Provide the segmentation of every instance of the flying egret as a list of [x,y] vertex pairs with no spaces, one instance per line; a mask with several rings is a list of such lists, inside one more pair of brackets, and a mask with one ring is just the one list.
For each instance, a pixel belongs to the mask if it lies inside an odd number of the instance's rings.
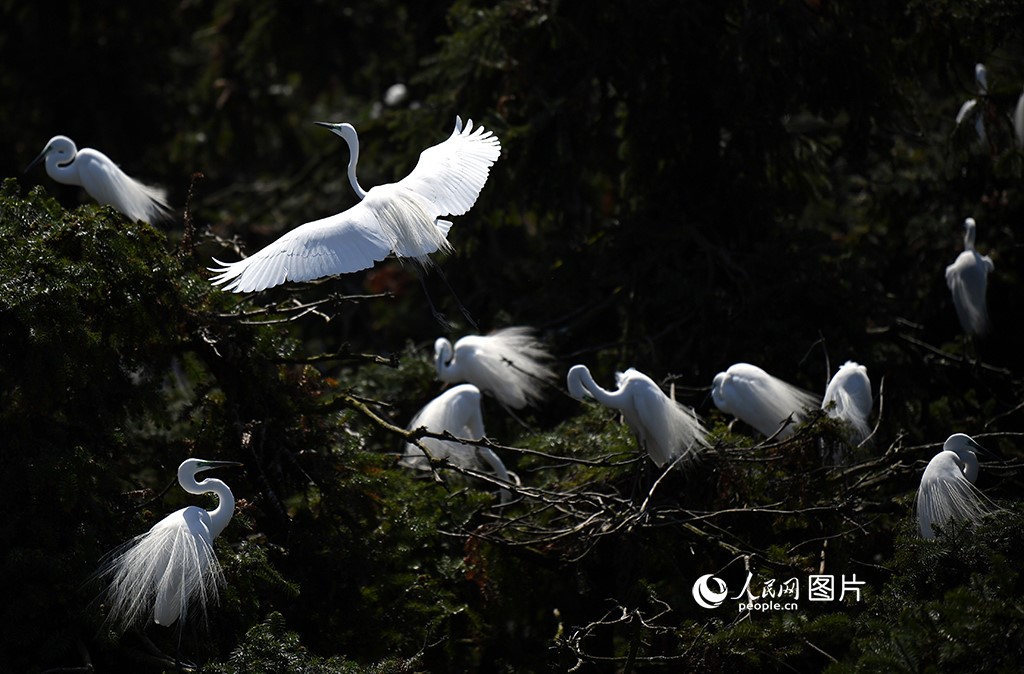
[[45,168],[48,175],[59,183],[83,187],[90,196],[102,205],[109,205],[134,221],[156,222],[172,217],[165,190],[144,184],[128,176],[113,161],[100,151],[90,148],[78,149],[71,139],[60,134],[50,139],[42,151],[26,168],[26,172],[45,159]]
[[456,341],[454,347],[448,339],[441,337],[435,341],[435,362],[438,378],[445,383],[468,382],[493,395],[503,404],[515,409],[523,408],[528,404],[536,405],[543,397],[542,385],[554,379],[555,375],[550,365],[552,357],[528,327],[510,327],[495,331],[488,335],[467,335]]
[[985,334],[989,328],[989,320],[986,303],[987,276],[994,270],[994,265],[990,257],[980,255],[975,249],[976,224],[974,218],[967,218],[964,222],[964,251],[960,253],[954,263],[946,267],[945,274],[947,284],[951,292],[955,308],[963,330],[969,334]]
[[362,270],[385,258],[392,251],[396,256],[413,258],[425,267],[431,264],[428,254],[453,249],[446,237],[452,223],[442,216],[465,214],[473,206],[488,177],[490,167],[500,156],[499,138],[468,120],[465,127],[458,116],[453,133],[447,140],[423,151],[413,171],[400,181],[363,190],[355,176],[360,147],[357,134],[352,125],[316,122],[346,140],[350,150],[348,178],[360,201],[342,213],[300,225],[253,255],[231,264],[214,260],[220,267],[209,269],[217,273],[212,282],[234,292],[259,291],[289,281],[308,281],[323,277]]
[[852,430],[855,442],[862,442],[870,433],[870,427],[867,420],[873,404],[870,381],[867,374],[867,367],[852,361],[847,361],[839,369],[828,384],[822,404],[822,408],[829,416],[846,422]]
[[984,122],[984,110],[978,107],[978,103],[988,95],[987,72],[984,64],[978,63],[975,67],[975,77],[979,98],[969,99],[962,104],[958,111],[955,122],[958,127],[965,121],[973,118],[977,135],[981,142],[986,141],[986,132]]
[[972,438],[962,433],[955,433],[946,440],[941,451],[927,463],[916,498],[916,511],[920,535],[927,540],[935,538],[934,525],[944,526],[952,519],[976,523],[984,517],[998,510],[974,485],[979,471],[979,464],[974,450],[984,451]]
[[781,424],[791,416],[798,420],[805,419],[808,409],[814,409],[820,406],[818,397],[770,375],[759,367],[746,363],[737,363],[714,376],[712,394],[715,405],[722,411],[738,418],[766,436],[771,436],[777,432],[780,438],[789,437],[795,430],[795,425],[788,425],[780,431]]
[[633,431],[638,437],[640,444],[657,466],[662,467],[682,456],[681,462],[693,461],[700,449],[708,446],[707,431],[694,411],[681,405],[668,397],[656,383],[646,375],[632,368],[616,375],[617,390],[609,391],[598,386],[585,365],[574,365],[568,372],[566,381],[570,396],[582,401],[588,395],[604,406],[620,411]]
[[[413,418],[408,427],[411,431],[424,426],[428,431],[440,434],[449,433],[455,437],[470,440],[481,440],[485,435],[481,409],[481,394],[479,389],[471,384],[463,384],[447,390],[424,406]],[[420,440],[434,460],[446,459],[451,463],[462,468],[481,469],[485,463],[503,481],[512,483],[513,479],[501,460],[490,448],[434,438],[424,438]],[[398,464],[408,468],[425,471],[430,470],[430,462],[422,449],[411,443],[407,443],[403,455]],[[502,502],[508,501],[509,492],[502,490]]]
[[102,577],[112,577],[107,592],[110,621],[124,629],[145,622],[150,616],[157,625],[169,626],[188,616],[190,605],[196,604],[204,618],[207,605],[217,601],[217,587],[223,583],[223,575],[212,544],[232,519],[235,503],[232,493],[224,482],[212,478],[196,481],[198,472],[220,467],[242,465],[235,462],[189,458],[178,467],[178,482],[185,491],[192,494],[214,493],[220,498],[217,507],[210,511],[197,506],[187,506],[167,516],[142,535],[138,536],[114,553],[99,572]]

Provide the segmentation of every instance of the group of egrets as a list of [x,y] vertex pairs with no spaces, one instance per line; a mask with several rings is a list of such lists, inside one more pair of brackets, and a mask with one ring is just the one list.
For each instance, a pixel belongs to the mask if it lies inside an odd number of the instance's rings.
[[[446,237],[453,224],[444,217],[462,215],[474,205],[500,152],[500,142],[492,133],[458,118],[450,138],[422,152],[414,170],[401,181],[364,190],[355,176],[360,142],[352,125],[320,123],[345,140],[349,148],[348,178],[359,202],[343,212],[296,227],[256,253],[236,262],[218,262],[212,282],[235,292],[257,292],[289,281],[305,281],[366,269],[391,254],[429,266],[429,254],[452,249]],[[123,628],[150,620],[165,626],[214,600],[221,573],[212,545],[232,517],[235,502],[228,487],[217,479],[196,480],[196,473],[230,463],[189,458],[179,466],[178,481],[189,494],[215,493],[220,501],[212,512],[193,505],[173,513],[109,558],[102,571],[109,580],[109,619]],[[528,329],[512,327],[486,336],[470,335],[452,344],[442,337],[435,344],[436,373],[443,382],[460,383],[424,406],[409,425],[473,442],[485,438],[480,394],[490,394],[511,410],[538,403],[554,377],[550,355]],[[711,394],[717,407],[765,435],[786,439],[811,409],[821,408],[847,425],[854,444],[867,439],[872,398],[866,367],[849,361],[831,379],[823,399],[772,376],[753,364],[737,363],[715,377]],[[600,388],[584,365],[574,365],[565,379],[570,395],[581,400],[588,397],[621,413],[654,463],[660,467],[687,465],[709,444],[706,428],[696,412],[671,399],[650,377],[632,368],[616,375],[616,390]],[[77,150],[71,139],[56,135],[32,164],[45,160],[46,172],[58,182],[82,186],[92,197],[135,220],[158,220],[169,214],[165,193],[130,178],[102,153],[91,149]],[[975,446],[966,436],[953,436],[926,470],[917,502],[922,536],[931,537],[933,524],[943,525],[950,516],[975,520],[982,507],[972,483],[978,467],[969,448]],[[983,287],[992,262],[973,251],[975,225],[969,218],[964,252],[946,273],[964,329],[979,333],[986,324]],[[415,469],[431,468],[430,458],[469,468],[489,468],[511,488],[516,479],[489,447],[450,440],[424,438],[406,447],[400,464]]]

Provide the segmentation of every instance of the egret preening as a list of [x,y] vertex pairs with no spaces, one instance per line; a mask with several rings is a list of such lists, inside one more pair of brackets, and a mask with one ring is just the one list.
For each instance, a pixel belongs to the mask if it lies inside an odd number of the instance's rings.
[[974,524],[986,516],[998,510],[974,485],[980,467],[974,450],[983,450],[973,439],[960,432],[949,437],[945,442],[943,448],[928,464],[923,475],[916,499],[916,509],[919,531],[923,538],[932,540],[935,536],[933,525],[945,526],[952,520],[964,521]]
[[975,249],[976,224],[973,218],[967,218],[964,222],[964,251],[960,253],[954,263],[946,267],[945,274],[947,284],[951,292],[955,308],[963,330],[969,334],[985,335],[989,328],[989,320],[986,302],[987,277],[994,269],[994,265],[990,257],[980,255]]
[[289,281],[306,281],[368,268],[392,252],[399,257],[413,258],[425,267],[430,264],[429,254],[453,249],[446,236],[452,224],[444,216],[464,214],[473,206],[488,177],[490,167],[500,156],[500,142],[492,133],[478,126],[474,131],[472,119],[464,126],[457,116],[454,132],[447,140],[423,151],[413,171],[400,181],[363,190],[356,177],[359,148],[358,136],[352,125],[317,122],[343,138],[349,146],[348,178],[360,201],[344,212],[299,226],[253,255],[234,263],[218,262],[212,282],[234,292],[259,291]]
[[214,478],[196,481],[198,472],[220,467],[242,465],[234,462],[190,458],[178,467],[178,482],[185,491],[192,494],[214,493],[220,498],[217,507],[210,511],[197,506],[188,506],[169,515],[152,527],[150,531],[135,538],[115,553],[103,566],[99,575],[112,578],[106,595],[109,606],[108,620],[123,629],[148,621],[167,626],[187,617],[192,606],[204,617],[207,605],[217,601],[218,586],[223,583],[223,575],[213,548],[213,542],[233,518],[235,501],[226,483]]
[[59,183],[83,187],[90,196],[102,205],[109,205],[134,221],[156,222],[172,217],[164,190],[146,185],[128,176],[113,161],[100,151],[89,148],[78,150],[72,140],[62,135],[52,137],[41,153],[25,168],[26,172],[44,159],[47,174]]
[[574,365],[568,372],[566,382],[570,395],[581,401],[588,395],[604,406],[620,411],[633,431],[638,437],[640,444],[657,466],[662,467],[678,459],[683,462],[694,460],[701,449],[708,446],[707,431],[694,411],[681,405],[668,397],[656,383],[646,375],[632,368],[623,373],[616,373],[617,390],[613,391],[606,390],[597,385],[587,367],[583,365]]
[[[455,437],[470,440],[481,440],[485,435],[481,409],[481,394],[479,389],[471,384],[463,384],[447,390],[424,406],[413,418],[409,425],[410,431],[424,426],[428,431],[440,434],[449,433]],[[433,459],[446,459],[456,467],[480,470],[486,463],[501,481],[511,482],[511,476],[500,459],[490,448],[434,438],[423,438],[419,440]],[[421,448],[407,442],[404,455],[398,462],[402,466],[425,471],[430,469],[430,462]],[[502,500],[508,500],[508,493],[503,491]]]
[[523,408],[528,404],[537,404],[543,397],[542,385],[555,379],[550,363],[552,356],[527,327],[510,327],[495,331],[488,335],[466,335],[453,344],[443,336],[435,341],[435,362],[438,378],[445,383],[469,382],[481,390],[491,394],[503,404],[515,409]]
[[713,380],[712,397],[719,410],[738,418],[766,436],[771,436],[777,432],[780,438],[789,437],[795,430],[795,425],[788,425],[780,431],[780,426],[792,415],[797,421],[806,418],[808,410],[818,408],[820,404],[818,397],[770,375],[759,367],[746,363],[736,363],[723,372],[718,373]]
[[873,403],[871,386],[866,367],[852,361],[847,361],[839,369],[828,384],[822,404],[822,408],[830,416],[848,424],[856,443],[863,441],[870,433],[868,419]]
[[975,79],[979,98],[969,99],[962,104],[958,111],[956,118],[956,126],[959,127],[964,122],[973,118],[977,135],[981,142],[986,141],[986,134],[984,122],[984,109],[978,107],[978,103],[988,95],[987,72],[984,64],[978,63],[975,67]]

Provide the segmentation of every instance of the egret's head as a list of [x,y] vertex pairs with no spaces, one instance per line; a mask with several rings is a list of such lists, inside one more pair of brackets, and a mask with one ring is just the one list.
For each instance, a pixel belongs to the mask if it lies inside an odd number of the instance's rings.
[[315,122],[315,124],[328,128],[332,132],[341,137],[348,143],[351,148],[358,148],[358,136],[356,130],[351,124],[345,123],[338,124],[323,122]]
[[979,465],[976,452],[986,454],[990,453],[977,443],[970,437],[962,433],[957,433],[950,436],[943,445],[943,451],[953,452],[958,458],[958,465],[968,480],[973,483],[977,477],[979,469]]
[[572,397],[578,400],[584,400],[589,394],[583,384],[583,379],[584,373],[588,372],[586,366],[582,365],[576,365],[571,367],[567,374],[566,384],[569,392]]
[[64,166],[73,161],[77,153],[77,149],[75,143],[69,138],[60,134],[50,139],[40,154],[26,167],[25,173],[45,159],[50,163],[54,163],[59,166]]
[[215,468],[226,467],[235,467],[243,465],[237,462],[208,460],[196,458],[190,458],[181,463],[178,470],[178,475],[179,483],[183,483],[191,481],[195,481],[195,477],[198,473]]

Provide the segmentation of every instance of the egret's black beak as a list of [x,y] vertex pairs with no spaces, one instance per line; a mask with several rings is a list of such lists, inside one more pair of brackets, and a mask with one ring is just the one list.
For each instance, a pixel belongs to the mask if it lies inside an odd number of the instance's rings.
[[337,124],[318,121],[315,121],[314,124],[322,126],[333,130],[335,127],[340,126]]
[[227,467],[240,467],[244,465],[242,463],[233,461],[204,461],[200,466],[202,470]]
[[965,444],[977,454],[988,457],[995,458],[1000,458],[997,453],[982,446],[972,439],[971,439]]
[[48,146],[23,170],[24,174],[28,172],[43,160],[50,150],[50,147]]

